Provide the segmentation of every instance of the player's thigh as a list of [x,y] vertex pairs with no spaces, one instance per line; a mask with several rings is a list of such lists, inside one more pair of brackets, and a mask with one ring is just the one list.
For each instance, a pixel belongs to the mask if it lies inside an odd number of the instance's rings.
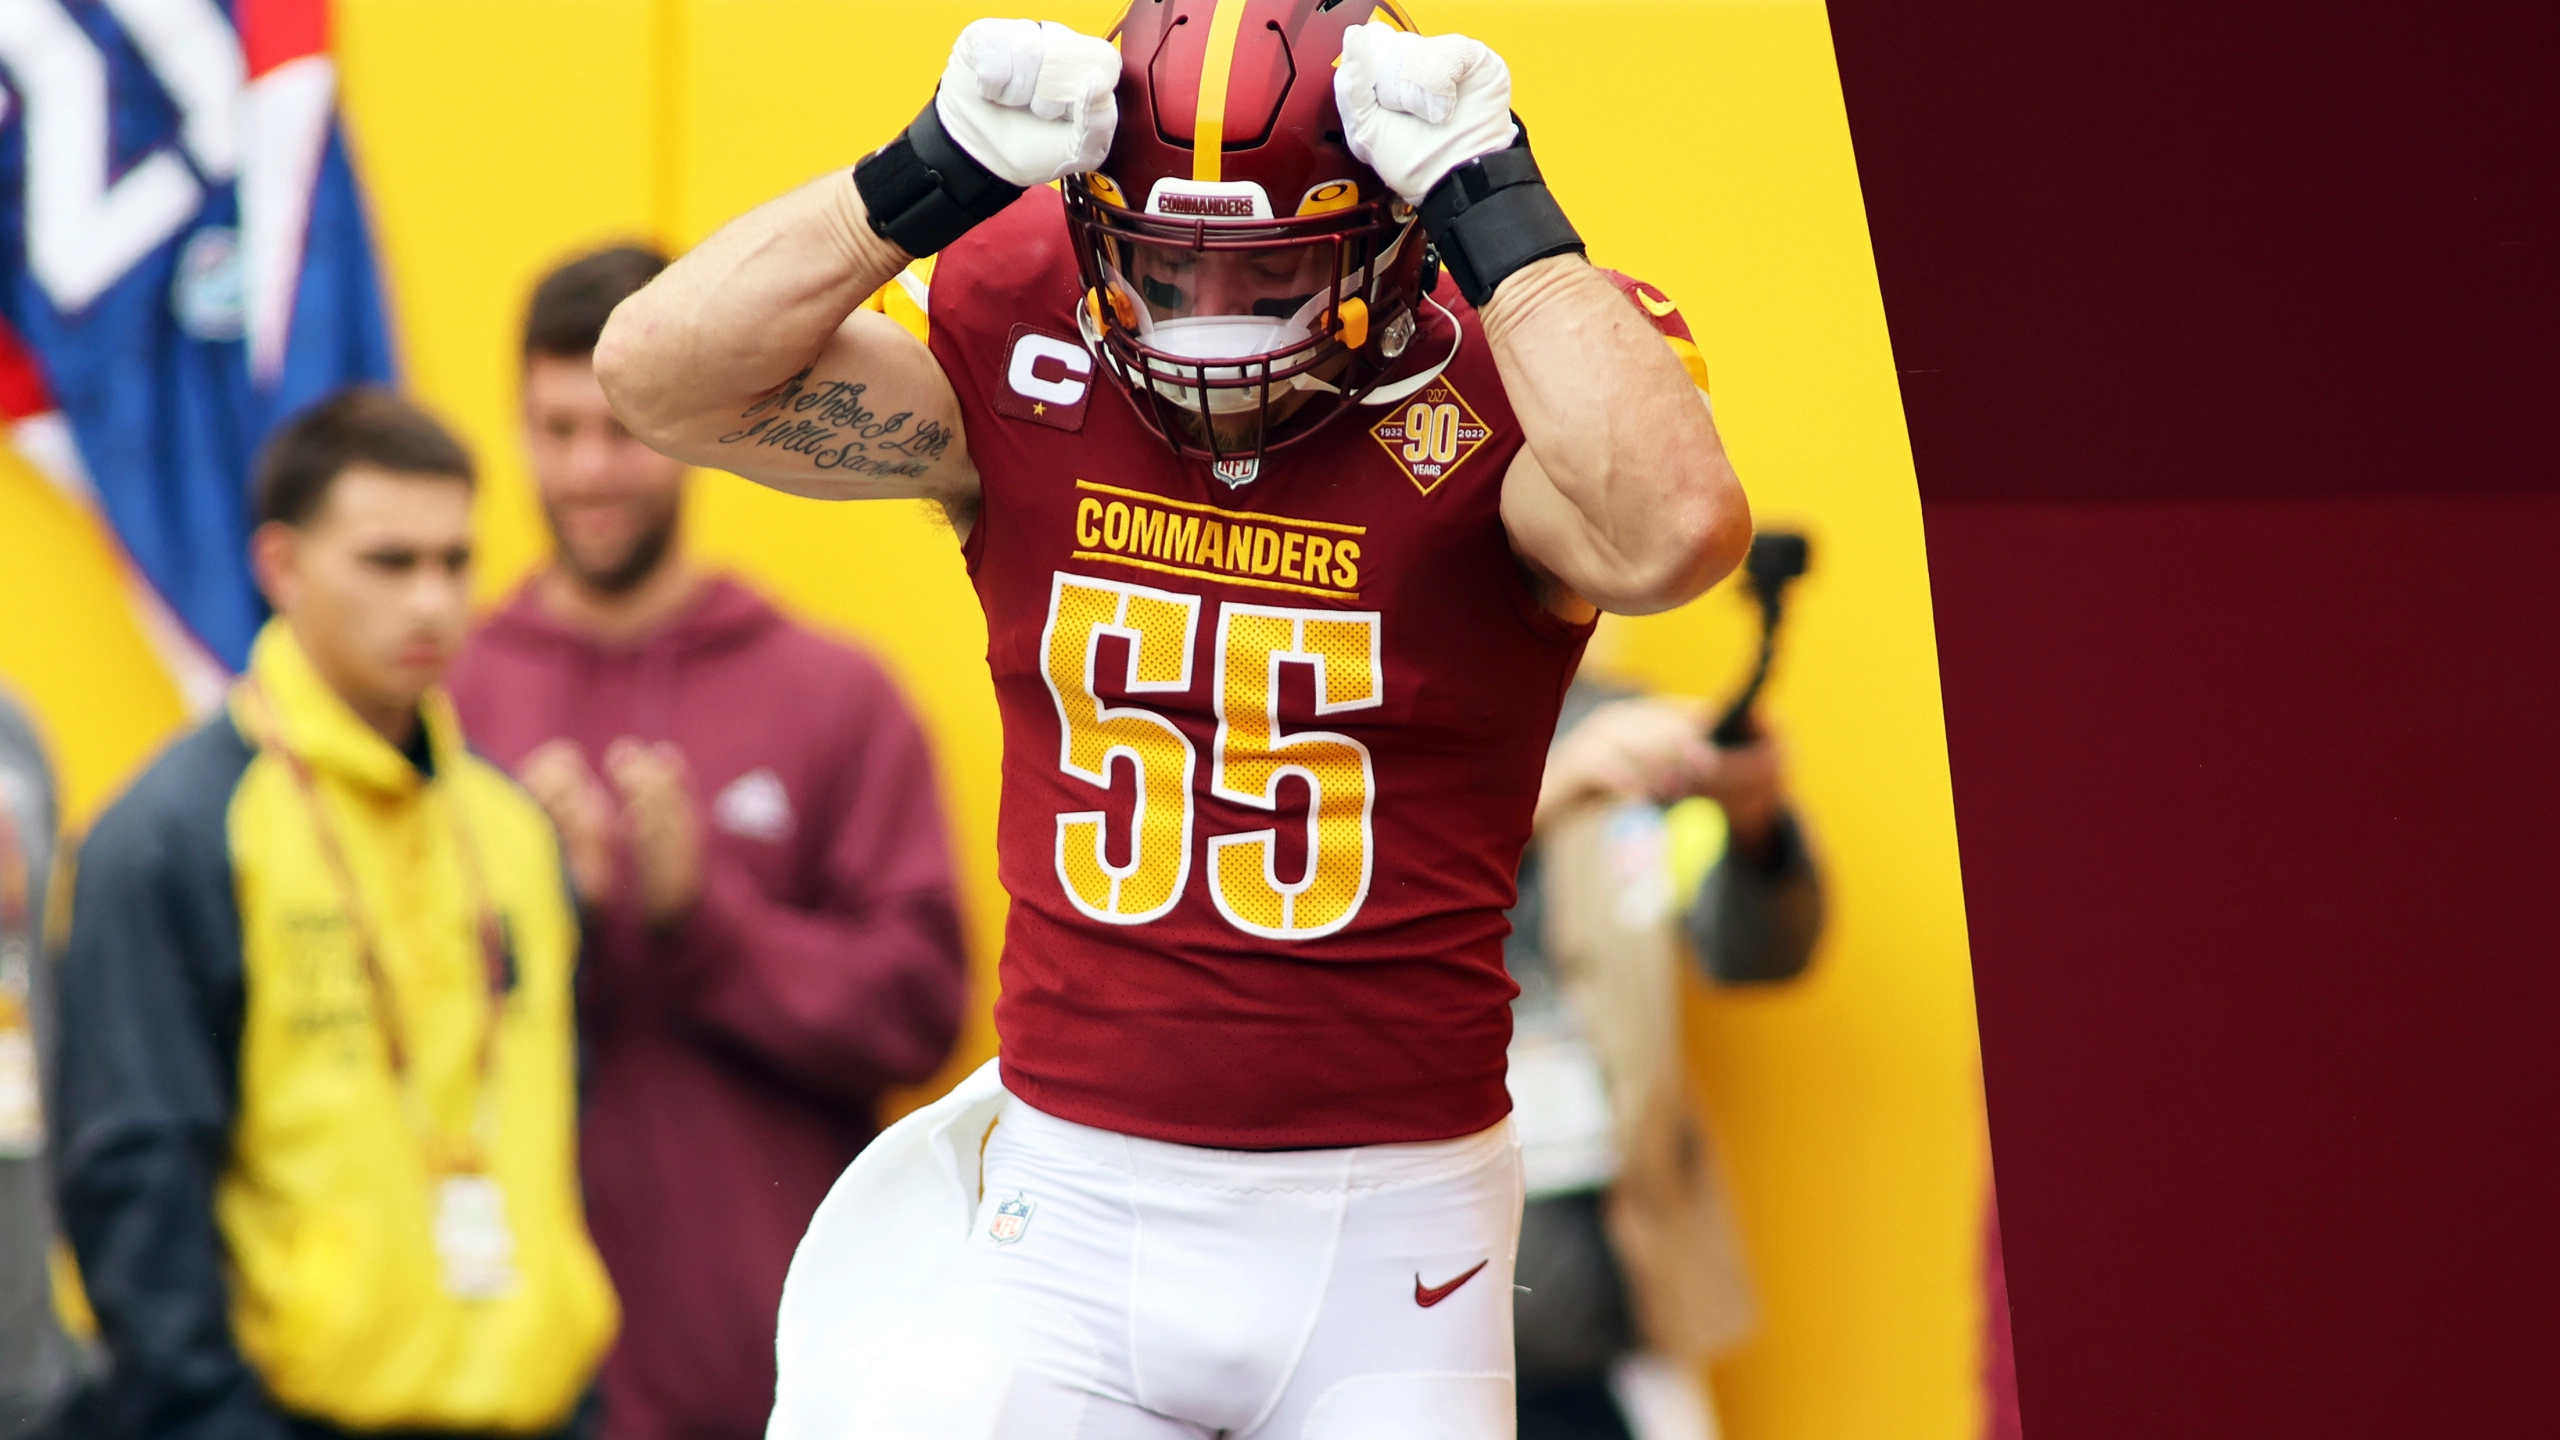
[[1326,1299],[1286,1395],[1253,1440],[1512,1440],[1516,1426],[1511,1304],[1520,1204],[1517,1158],[1507,1148],[1460,1173],[1356,1196],[1348,1208]]
[[929,1328],[884,1371],[879,1387],[864,1396],[844,1431],[847,1440],[1211,1440],[1209,1431],[1149,1412],[1040,1367],[1026,1365],[979,1338]]
[[968,1242],[903,1334],[855,1364],[863,1371],[846,1440],[1201,1440],[1208,1432],[1149,1413],[1135,1404],[1128,1378],[1126,1301],[1133,1233],[1122,1177],[1081,1173],[1055,1156],[1025,1155],[1000,1130],[985,1155],[985,1188]]
[[1022,1364],[989,1346],[968,1344],[967,1337],[928,1333],[923,1344],[903,1355],[881,1391],[868,1396],[844,1432],[848,1440],[1212,1440],[1208,1430],[1163,1417],[1045,1370]]

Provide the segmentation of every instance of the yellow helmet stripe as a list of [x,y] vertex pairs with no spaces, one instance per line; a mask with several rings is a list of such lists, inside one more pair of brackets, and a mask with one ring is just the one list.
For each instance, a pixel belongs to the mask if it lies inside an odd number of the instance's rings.
[[1223,137],[1226,104],[1234,56],[1248,0],[1217,0],[1209,28],[1203,60],[1193,142],[1193,181],[1216,182],[1222,179]]

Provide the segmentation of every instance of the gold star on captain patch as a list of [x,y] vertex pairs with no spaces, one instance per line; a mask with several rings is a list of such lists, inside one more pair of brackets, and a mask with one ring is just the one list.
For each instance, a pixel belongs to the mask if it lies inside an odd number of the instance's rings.
[[1041,416],[1046,414],[1047,407],[1045,403],[1035,402],[1033,406],[1033,416]]

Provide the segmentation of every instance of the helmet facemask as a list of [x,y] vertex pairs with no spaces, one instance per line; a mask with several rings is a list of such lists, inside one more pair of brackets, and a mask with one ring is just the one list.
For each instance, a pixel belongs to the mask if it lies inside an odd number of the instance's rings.
[[1143,213],[1096,194],[1103,186],[1067,185],[1070,225],[1087,294],[1080,318],[1086,340],[1152,428],[1180,453],[1209,460],[1230,484],[1252,476],[1262,455],[1307,436],[1357,401],[1402,351],[1420,267],[1420,241],[1403,206],[1375,201],[1288,219]]

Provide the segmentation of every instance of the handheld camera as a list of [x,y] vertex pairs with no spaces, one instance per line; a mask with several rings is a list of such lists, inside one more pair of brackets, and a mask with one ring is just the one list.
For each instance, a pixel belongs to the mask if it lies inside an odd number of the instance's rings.
[[1774,656],[1778,629],[1783,615],[1785,587],[1808,571],[1810,554],[1809,538],[1800,532],[1764,531],[1754,537],[1743,567],[1744,579],[1761,610],[1761,627],[1757,661],[1747,682],[1709,731],[1709,739],[1719,747],[1732,748],[1749,743],[1759,732],[1751,711],[1769,675]]

